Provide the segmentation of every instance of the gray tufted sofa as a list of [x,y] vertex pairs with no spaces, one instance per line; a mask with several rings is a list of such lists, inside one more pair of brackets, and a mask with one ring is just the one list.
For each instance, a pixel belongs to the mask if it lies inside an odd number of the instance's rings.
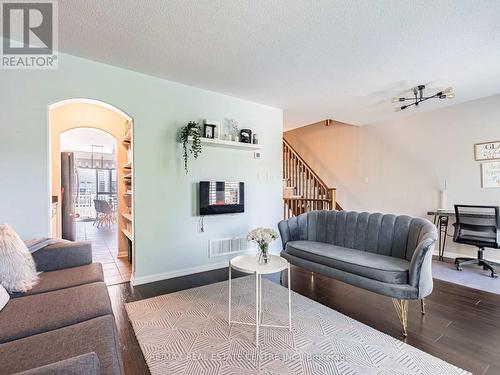
[[403,327],[403,335],[407,337],[407,324],[408,300],[421,299],[422,313],[425,313],[424,298],[432,292],[433,284],[431,269],[433,246],[437,238],[437,231],[435,225],[425,219],[376,213],[337,211],[313,211],[281,221],[278,225],[283,245],[281,255],[292,264],[342,281],[392,298]]

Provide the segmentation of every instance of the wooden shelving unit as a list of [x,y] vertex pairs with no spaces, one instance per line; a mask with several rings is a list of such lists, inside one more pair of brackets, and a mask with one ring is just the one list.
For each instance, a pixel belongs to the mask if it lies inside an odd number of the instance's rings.
[[132,134],[133,130],[131,122],[127,126],[126,132],[121,141],[122,145],[127,149],[127,160],[122,166],[121,177],[122,195],[122,199],[124,203],[124,208],[121,214],[120,220],[121,224],[121,233],[126,244],[126,248],[128,249],[127,254],[122,256],[127,256],[130,263],[132,262],[132,255],[134,243],[133,222],[133,144],[133,139]]

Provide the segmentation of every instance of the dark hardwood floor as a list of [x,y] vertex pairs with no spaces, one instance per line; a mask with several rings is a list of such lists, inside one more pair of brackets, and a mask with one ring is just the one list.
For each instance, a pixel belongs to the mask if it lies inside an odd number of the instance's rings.
[[[446,361],[477,374],[500,374],[500,295],[492,294],[437,280],[434,281],[434,291],[427,301],[427,315],[421,316],[418,301],[410,303],[408,339],[402,340],[399,321],[390,299],[293,266],[291,276],[293,290],[366,324]],[[124,308],[125,303],[221,281],[227,279],[227,269],[222,269],[144,285],[133,288],[129,283],[110,286],[109,290],[119,330],[126,373],[136,375],[149,373],[147,367]],[[274,275],[270,279],[279,283],[279,275]]]

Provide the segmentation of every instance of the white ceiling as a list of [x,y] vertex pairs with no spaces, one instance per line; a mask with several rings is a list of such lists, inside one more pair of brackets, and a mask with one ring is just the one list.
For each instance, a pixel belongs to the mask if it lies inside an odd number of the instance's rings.
[[285,128],[292,128],[328,118],[360,125],[405,116],[409,112],[395,113],[389,99],[422,82],[436,89],[454,86],[457,99],[424,104],[417,110],[424,111],[500,93],[500,0],[472,0],[378,0],[335,0],[159,0],[139,1],[66,0],[59,2],[59,47],[64,52],[277,107],[285,109]]
[[[114,137],[107,133],[101,130],[92,128],[75,128],[61,133],[60,140],[60,145],[61,151],[69,151],[92,152],[92,150],[96,153],[100,154],[101,152],[108,153],[115,153],[116,141]],[[103,148],[97,147],[92,148],[92,145],[99,146],[103,146]]]

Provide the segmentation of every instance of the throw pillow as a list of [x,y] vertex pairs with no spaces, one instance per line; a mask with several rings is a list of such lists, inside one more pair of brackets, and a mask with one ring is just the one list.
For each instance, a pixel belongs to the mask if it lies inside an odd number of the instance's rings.
[[0,311],[2,311],[2,310],[9,301],[10,297],[9,295],[3,286],[0,285]]
[[29,290],[35,285],[38,280],[38,276],[34,259],[24,243],[14,230],[8,224],[0,224],[0,284],[9,292],[25,292]]
[[4,308],[8,301],[9,301],[10,297],[8,293],[2,285],[0,285],[0,311]]

